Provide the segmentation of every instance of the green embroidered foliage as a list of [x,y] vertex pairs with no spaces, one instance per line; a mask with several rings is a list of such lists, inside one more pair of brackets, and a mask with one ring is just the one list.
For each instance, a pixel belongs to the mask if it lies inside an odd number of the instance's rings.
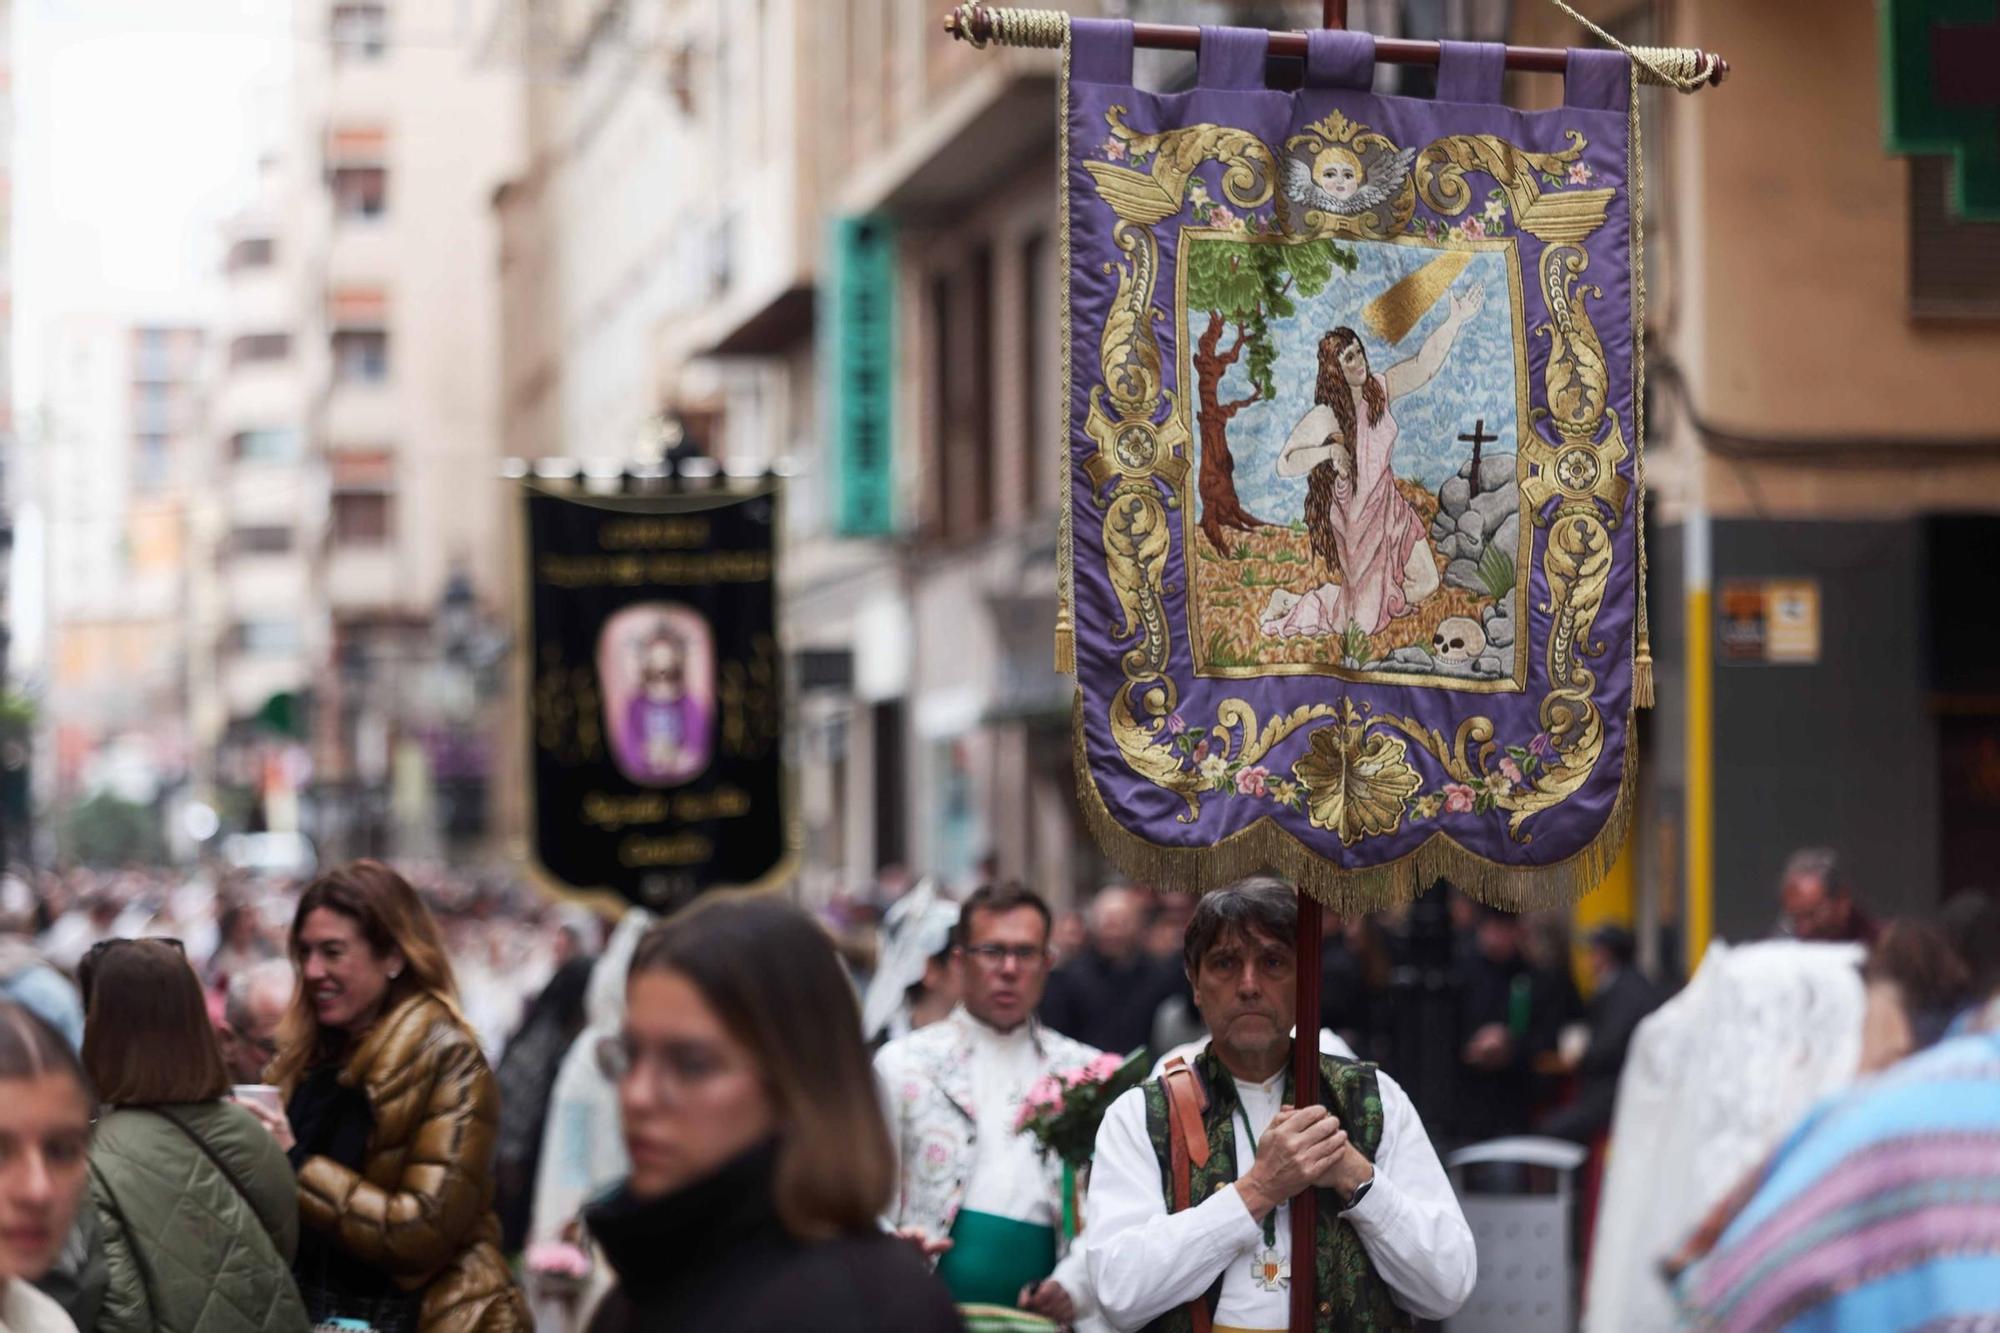
[[1295,296],[1316,297],[1331,282],[1335,268],[1352,273],[1359,264],[1355,251],[1326,239],[1298,243],[1246,242],[1204,239],[1189,243],[1187,287],[1188,308],[1215,312],[1238,327],[1245,339],[1247,376],[1261,398],[1274,395],[1273,372],[1277,351],[1268,327],[1271,318],[1288,318],[1296,312]]

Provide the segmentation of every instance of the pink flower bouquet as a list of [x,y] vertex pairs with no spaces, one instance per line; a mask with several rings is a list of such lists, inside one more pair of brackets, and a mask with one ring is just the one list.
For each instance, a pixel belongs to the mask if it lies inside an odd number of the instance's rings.
[[574,1299],[581,1292],[591,1276],[593,1265],[589,1254],[579,1246],[563,1241],[543,1241],[528,1247],[522,1259],[532,1288],[540,1296],[562,1300]]
[[1016,1130],[1032,1134],[1044,1152],[1055,1154],[1070,1167],[1080,1169],[1090,1163],[1099,1126],[1111,1103],[1126,1091],[1142,1083],[1148,1066],[1144,1049],[1125,1057],[1106,1052],[1082,1067],[1044,1076],[1029,1090],[1017,1119]]

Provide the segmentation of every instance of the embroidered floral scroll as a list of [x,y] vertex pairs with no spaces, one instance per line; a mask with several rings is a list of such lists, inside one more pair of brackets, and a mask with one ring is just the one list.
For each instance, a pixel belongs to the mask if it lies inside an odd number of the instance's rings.
[[1511,905],[1558,899],[1594,885],[1622,842],[1629,783],[1634,620],[1639,570],[1627,60],[1617,53],[1573,52],[1562,107],[1528,114],[1500,106],[1501,48],[1447,43],[1435,101],[1373,95],[1373,40],[1359,33],[1315,32],[1302,91],[1265,89],[1267,33],[1206,28],[1193,91],[1159,96],[1132,88],[1130,25],[1075,20],[1065,83],[1069,451],[1065,571],[1079,689],[1078,768],[1085,807],[1108,851],[1132,874],[1196,889],[1271,866],[1338,906],[1389,901],[1443,874],[1483,898]]

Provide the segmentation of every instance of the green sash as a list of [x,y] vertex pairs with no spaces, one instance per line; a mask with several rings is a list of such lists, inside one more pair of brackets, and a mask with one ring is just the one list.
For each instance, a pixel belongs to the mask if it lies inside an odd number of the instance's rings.
[[940,1258],[937,1271],[958,1303],[1017,1307],[1022,1288],[1049,1277],[1056,1263],[1056,1236],[1053,1228],[961,1208],[949,1234],[954,1246]]
[[[1318,1308],[1313,1333],[1383,1333],[1415,1327],[1411,1317],[1395,1304],[1392,1293],[1376,1271],[1351,1223],[1339,1215],[1340,1204],[1330,1191],[1319,1191],[1316,1239]],[[1238,1178],[1234,1116],[1238,1103],[1235,1083],[1206,1046],[1191,1063],[1209,1101],[1203,1117],[1211,1149],[1208,1164],[1193,1169],[1191,1200],[1198,1203]],[[1373,1065],[1322,1055],[1319,1101],[1338,1115],[1354,1146],[1372,1161],[1379,1149],[1384,1117]],[[1143,1085],[1149,1136],[1161,1166],[1162,1186],[1168,1210],[1174,1209],[1168,1102],[1162,1081],[1156,1079]],[[1194,1322],[1185,1304],[1168,1311],[1145,1326],[1145,1333],[1190,1333]],[[1205,1297],[1212,1316],[1222,1292],[1220,1275]],[[1282,1100],[1296,1105],[1289,1067]]]

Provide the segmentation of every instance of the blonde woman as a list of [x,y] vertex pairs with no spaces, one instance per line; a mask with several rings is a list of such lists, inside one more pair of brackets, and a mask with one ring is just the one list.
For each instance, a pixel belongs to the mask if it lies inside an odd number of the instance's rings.
[[452,972],[433,919],[406,880],[382,863],[364,860],[339,868],[311,884],[300,899],[289,943],[301,984],[283,1027],[273,1077],[287,1099],[284,1113],[263,1113],[298,1172],[301,1236],[295,1274],[313,1320],[359,1319],[379,1333],[526,1333],[532,1325],[499,1249],[491,1168],[498,1118],[496,1081],[458,1008]]

